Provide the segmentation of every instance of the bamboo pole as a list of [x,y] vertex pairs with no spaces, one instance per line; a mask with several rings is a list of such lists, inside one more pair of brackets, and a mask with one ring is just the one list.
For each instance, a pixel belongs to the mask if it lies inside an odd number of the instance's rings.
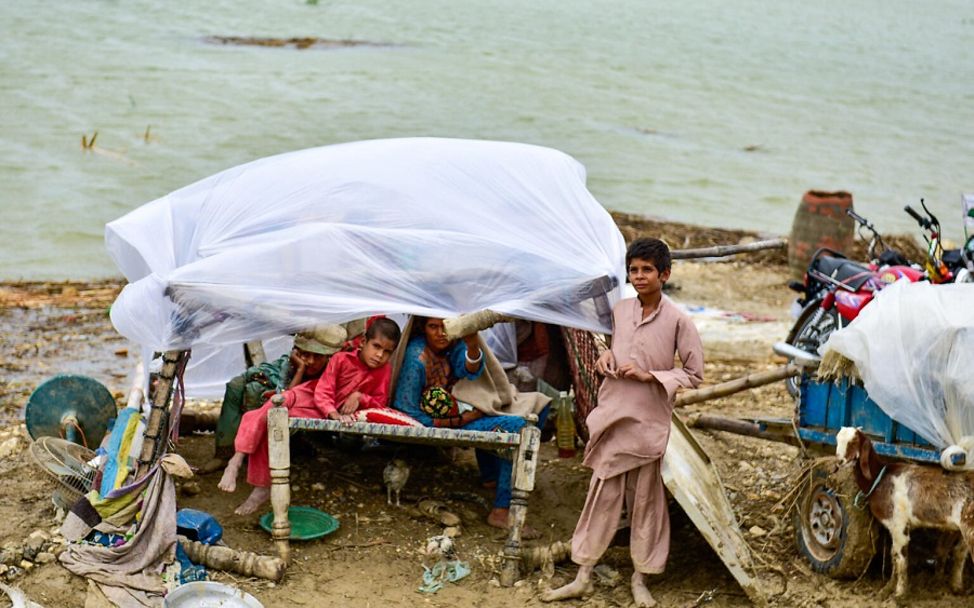
[[787,239],[781,238],[753,242],[744,244],[732,245],[724,245],[702,248],[675,250],[671,251],[671,259],[689,259],[711,257],[723,257],[733,255],[740,253],[752,252],[770,249],[787,248]]
[[276,582],[282,580],[286,567],[284,561],[279,558],[271,556],[263,556],[252,552],[235,550],[229,547],[214,545],[205,545],[181,536],[177,539],[191,561],[201,564],[207,567],[236,573],[246,576],[254,576]]
[[676,398],[675,405],[679,407],[725,396],[745,390],[772,383],[801,373],[801,367],[793,363],[770,370],[758,372],[739,378],[718,384],[694,390],[685,391]]

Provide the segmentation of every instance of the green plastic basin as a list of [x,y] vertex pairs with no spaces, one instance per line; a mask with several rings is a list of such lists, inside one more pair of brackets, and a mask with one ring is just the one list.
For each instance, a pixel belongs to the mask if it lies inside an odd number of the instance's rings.
[[[289,540],[310,540],[320,538],[336,531],[339,527],[339,521],[327,513],[311,507],[293,506],[288,509],[288,514],[291,527]],[[260,517],[259,524],[265,531],[272,532],[273,512],[269,512]]]

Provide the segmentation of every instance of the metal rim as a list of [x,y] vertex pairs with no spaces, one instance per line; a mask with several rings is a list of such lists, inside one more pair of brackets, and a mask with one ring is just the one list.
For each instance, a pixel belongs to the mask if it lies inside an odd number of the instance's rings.
[[841,534],[845,524],[845,515],[841,505],[832,491],[823,486],[817,486],[810,494],[801,521],[806,546],[816,559],[822,562],[826,562],[832,559],[839,551],[841,547]]

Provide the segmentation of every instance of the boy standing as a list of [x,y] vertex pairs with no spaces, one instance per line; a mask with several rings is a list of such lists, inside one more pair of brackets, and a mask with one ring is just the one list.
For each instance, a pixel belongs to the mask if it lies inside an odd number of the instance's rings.
[[[670,278],[670,249],[659,239],[640,238],[632,242],[626,254],[627,274],[639,297],[621,300],[614,308],[612,347],[600,356],[595,368],[606,377],[599,391],[598,404],[586,420],[590,435],[583,464],[593,470],[587,497],[572,539],[572,560],[580,566],[574,582],[544,593],[540,599],[548,601],[579,597],[592,593],[592,571],[616,534],[624,503],[631,527],[630,549],[634,568],[631,586],[636,607],[648,608],[656,604],[646,585],[646,575],[663,572],[669,552],[669,516],[660,467],[669,437],[671,415],[676,391],[680,387],[697,387],[702,380],[703,350],[699,335],[690,318],[662,294],[662,285]],[[679,354],[683,367],[674,367],[674,353]]]

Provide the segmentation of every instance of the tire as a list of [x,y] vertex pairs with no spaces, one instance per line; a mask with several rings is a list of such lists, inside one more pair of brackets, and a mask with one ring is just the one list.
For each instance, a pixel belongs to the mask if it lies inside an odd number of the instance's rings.
[[[839,328],[838,323],[838,314],[834,308],[827,310],[821,309],[821,299],[815,299],[804,307],[786,339],[786,343],[807,352],[817,355],[819,346],[825,343],[830,335]],[[800,392],[800,377],[792,376],[785,380],[787,390],[791,396],[797,398]]]
[[880,525],[867,508],[861,509],[853,505],[853,501],[859,490],[855,482],[851,467],[843,467],[833,474],[838,461],[833,457],[817,459],[808,475],[806,484],[801,493],[793,519],[798,550],[808,561],[814,571],[836,578],[854,578],[862,575],[876,554]]

